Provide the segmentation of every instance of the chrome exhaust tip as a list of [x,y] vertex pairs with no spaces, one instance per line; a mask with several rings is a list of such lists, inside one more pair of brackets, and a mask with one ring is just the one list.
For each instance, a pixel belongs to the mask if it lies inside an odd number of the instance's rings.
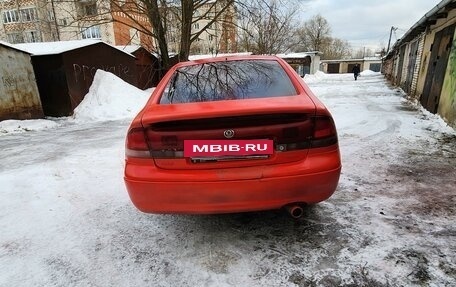
[[304,211],[300,204],[291,204],[289,205],[287,205],[284,207],[285,209],[289,214],[292,218],[297,219],[301,218],[304,214]]

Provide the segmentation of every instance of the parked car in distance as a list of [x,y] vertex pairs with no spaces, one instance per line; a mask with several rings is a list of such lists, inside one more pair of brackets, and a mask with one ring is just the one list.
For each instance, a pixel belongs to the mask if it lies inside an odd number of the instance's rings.
[[146,104],[130,124],[126,140],[126,160],[124,178],[129,195],[133,203],[139,210],[149,213],[228,213],[278,209],[284,207],[296,218],[302,215],[301,205],[317,203],[330,197],[336,189],[341,171],[341,163],[336,129],[332,116],[325,106],[320,102],[294,70],[282,59],[272,56],[241,56],[243,57],[215,58],[179,63],[170,70],[159,84]]

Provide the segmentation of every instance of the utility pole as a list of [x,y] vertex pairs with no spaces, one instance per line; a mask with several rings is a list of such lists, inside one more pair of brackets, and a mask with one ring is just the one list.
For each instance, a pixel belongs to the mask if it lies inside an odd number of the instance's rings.
[[392,35],[393,31],[395,31],[399,28],[392,26],[390,32],[389,38],[388,45],[387,49],[386,54],[388,54],[390,47]]

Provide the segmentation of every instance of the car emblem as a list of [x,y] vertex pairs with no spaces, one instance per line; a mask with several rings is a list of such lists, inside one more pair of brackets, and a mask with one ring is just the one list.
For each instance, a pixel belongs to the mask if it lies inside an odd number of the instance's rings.
[[224,133],[225,138],[233,138],[235,133],[234,130],[225,130]]

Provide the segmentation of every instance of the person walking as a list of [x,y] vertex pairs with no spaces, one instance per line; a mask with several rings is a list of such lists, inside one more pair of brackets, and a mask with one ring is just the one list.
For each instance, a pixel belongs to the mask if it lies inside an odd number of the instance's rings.
[[360,73],[360,68],[358,64],[357,64],[353,67],[352,71],[354,75],[355,81],[356,81]]

